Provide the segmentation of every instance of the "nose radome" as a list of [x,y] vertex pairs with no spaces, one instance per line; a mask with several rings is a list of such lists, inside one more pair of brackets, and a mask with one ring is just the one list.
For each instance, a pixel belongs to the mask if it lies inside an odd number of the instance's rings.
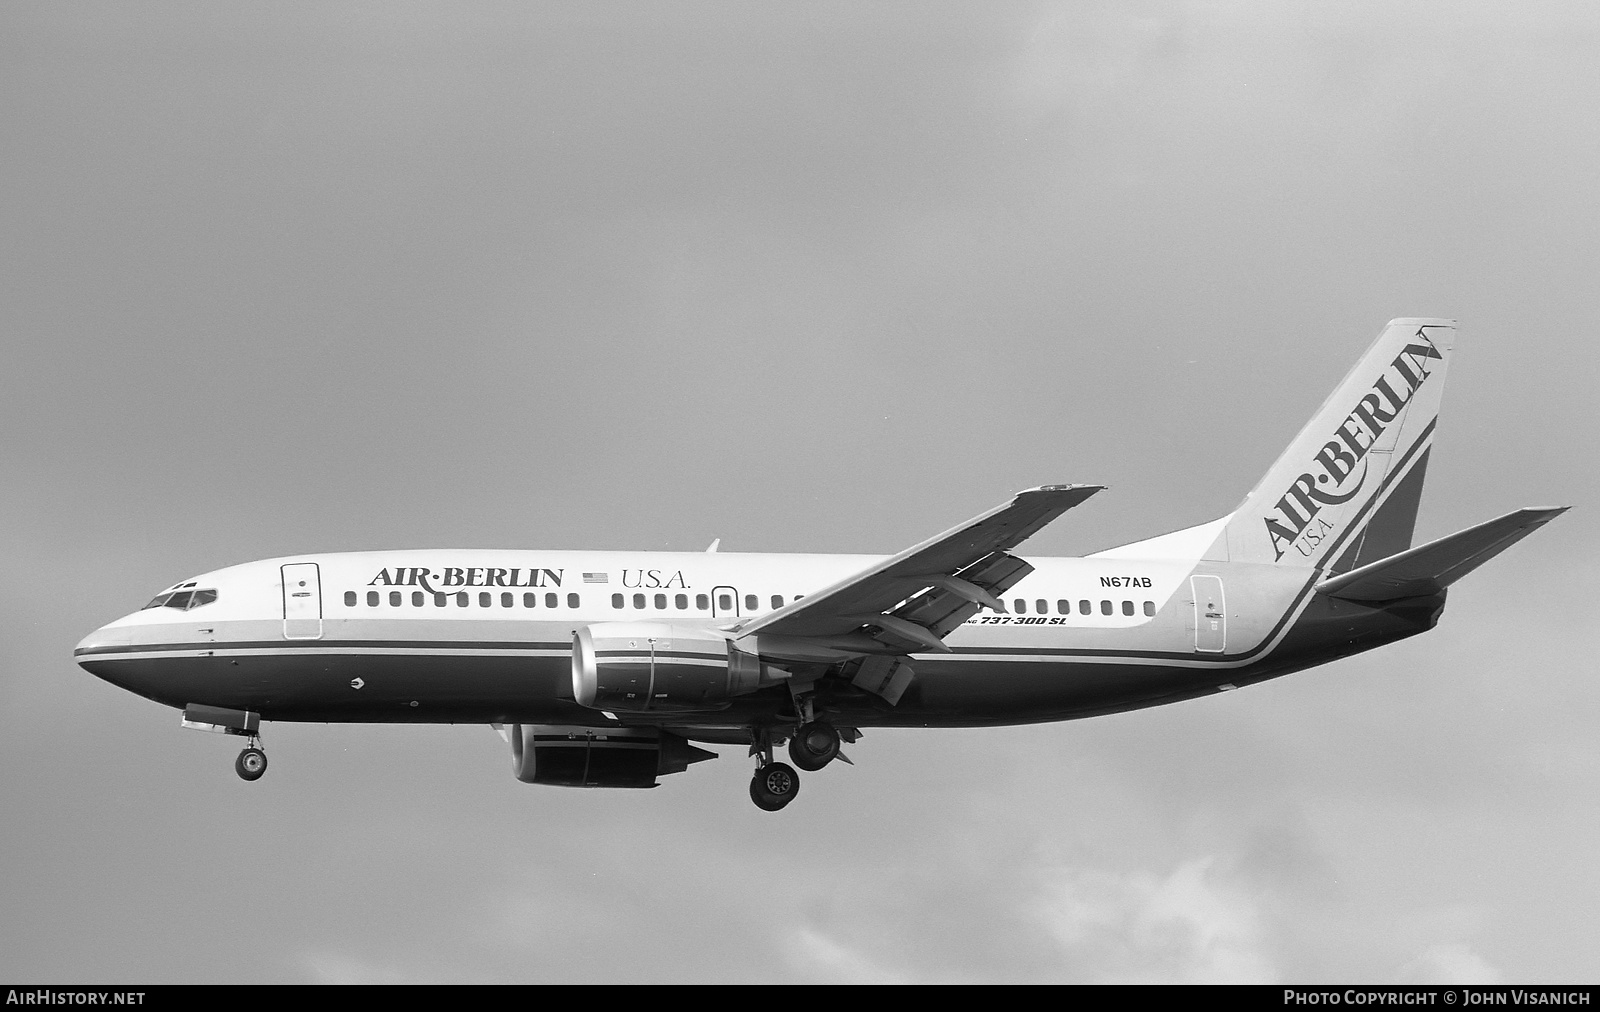
[[92,632],[79,641],[74,650],[74,658],[81,666],[85,661],[92,660],[96,653],[106,649],[131,644],[132,632],[128,627],[109,624]]

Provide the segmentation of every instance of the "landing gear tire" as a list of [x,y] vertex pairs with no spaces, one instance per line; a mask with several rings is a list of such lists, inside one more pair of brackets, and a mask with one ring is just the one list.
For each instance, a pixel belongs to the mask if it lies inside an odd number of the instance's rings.
[[267,766],[267,758],[262,750],[256,747],[249,747],[241,751],[235,762],[235,768],[239,777],[247,781],[256,781],[265,773]]
[[764,811],[778,811],[792,801],[798,792],[800,784],[798,775],[792,767],[780,762],[770,762],[758,768],[751,782],[750,793],[753,802]]
[[832,725],[824,721],[812,721],[801,726],[791,738],[789,744],[790,756],[796,766],[805,771],[816,771],[823,768],[839,755],[841,744],[840,734]]

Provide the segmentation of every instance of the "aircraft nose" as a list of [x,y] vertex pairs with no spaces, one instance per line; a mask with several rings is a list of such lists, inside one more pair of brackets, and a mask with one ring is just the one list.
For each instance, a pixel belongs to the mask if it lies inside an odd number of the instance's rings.
[[133,643],[133,630],[127,626],[111,623],[96,630],[83,638],[75,647],[74,658],[78,665],[91,674],[113,685],[159,702],[182,706],[183,700],[173,701],[169,678],[145,659]]
[[74,660],[83,669],[100,678],[126,688],[125,680],[112,674],[119,667],[115,662],[118,657],[127,657],[127,649],[132,643],[131,629],[112,623],[95,630],[80,640],[74,649]]
[[125,627],[119,627],[114,623],[95,630],[80,640],[74,649],[74,659],[82,666],[86,667],[98,656],[129,645],[131,641],[131,632]]

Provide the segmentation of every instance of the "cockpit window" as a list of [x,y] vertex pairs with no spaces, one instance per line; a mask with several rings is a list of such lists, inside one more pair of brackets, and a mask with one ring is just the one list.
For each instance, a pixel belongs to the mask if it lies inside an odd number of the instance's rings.
[[179,610],[190,610],[214,602],[218,595],[216,589],[200,589],[196,590],[184,590],[164,592],[153,599],[141,610],[163,607],[173,608]]

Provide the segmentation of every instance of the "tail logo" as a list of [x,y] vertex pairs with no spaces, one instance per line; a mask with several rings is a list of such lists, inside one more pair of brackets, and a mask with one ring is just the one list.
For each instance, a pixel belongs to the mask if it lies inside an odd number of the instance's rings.
[[1309,559],[1319,545],[1334,529],[1334,523],[1318,515],[1324,507],[1347,503],[1362,491],[1368,474],[1367,452],[1377,443],[1388,425],[1396,419],[1430,375],[1427,360],[1444,358],[1424,331],[1421,327],[1352,408],[1303,473],[1296,478],[1263,521],[1277,561],[1291,547]]

